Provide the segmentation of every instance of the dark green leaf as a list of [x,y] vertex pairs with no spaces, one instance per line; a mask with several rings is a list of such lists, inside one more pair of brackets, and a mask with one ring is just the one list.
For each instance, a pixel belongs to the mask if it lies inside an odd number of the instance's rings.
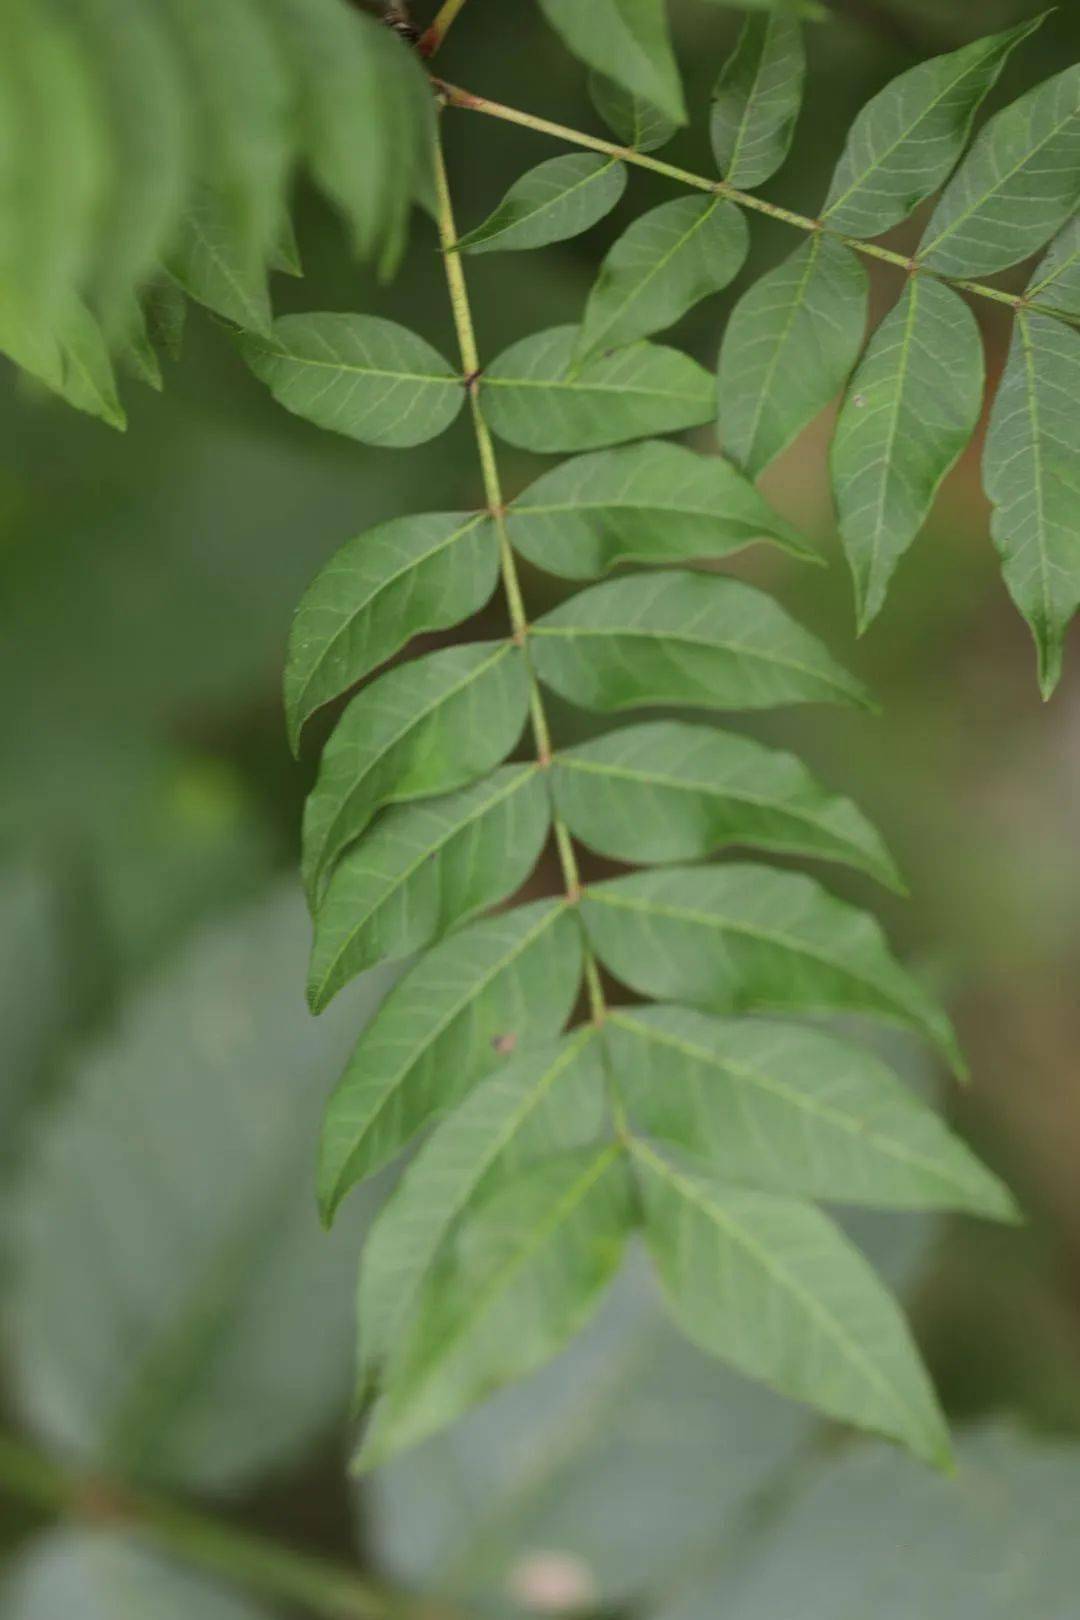
[[627,147],[643,152],[653,151],[667,143],[675,133],[678,124],[649,102],[622,87],[602,73],[594,71],[589,74],[588,88],[593,103],[601,118]]
[[322,569],[302,599],[292,626],[285,676],[285,705],[290,743],[297,753],[303,723],[322,705],[340,695],[400,649],[413,635],[457,624],[479,610],[492,595],[498,575],[498,545],[492,526],[483,514],[456,513],[409,516],[388,521],[348,542]]
[[591,0],[584,6],[577,0],[539,0],[541,10],[572,52],[587,65],[660,110],[678,124],[687,120],[678,70],[670,44],[664,0]]
[[319,1012],[346,982],[378,961],[408,956],[475,914],[511,894],[527,879],[539,856],[550,824],[549,797],[537,766],[506,766],[480,782],[448,796],[390,808],[337,866],[317,915],[308,990],[311,1007]]
[[812,701],[839,701],[866,705],[864,689],[834,662],[818,640],[794,622],[772,598],[736,580],[711,574],[671,570],[619,579],[584,590],[542,617],[530,629],[533,666],[541,679],[572,702],[607,712],[651,703],[742,709]]
[[718,404],[721,441],[728,454],[755,478],[838,393],[859,353],[865,329],[868,284],[865,269],[850,249],[819,231],[786,261],[761,279],[739,300],[727,324],[720,354]]
[[863,632],[880,610],[893,571],[927,517],[940,484],[970,442],[981,412],[984,378],[982,342],[974,315],[958,293],[928,276],[910,277],[901,300],[879,326],[852,378],[839,417],[831,449],[831,475],[844,545],[854,580],[858,626]]
[[324,1220],[330,1221],[348,1190],[391,1159],[429,1123],[454,1108],[477,1082],[505,1064],[511,1056],[560,1033],[577,998],[582,968],[581,932],[566,904],[544,900],[474,923],[434,947],[399,982],[365,1031],[326,1109],[317,1193]]
[[579,357],[584,358],[600,349],[620,347],[673,324],[700,300],[724,288],[741,269],[750,242],[745,220],[736,205],[717,198],[690,196],[664,203],[636,219],[612,246],[604,260],[586,306],[579,339]]
[[1046,243],[1075,210],[1080,199],[1080,63],[1041,84],[1000,112],[985,126],[941,198],[926,229],[918,255],[920,262],[945,275],[969,277],[989,274],[1020,261]]
[[514,548],[538,567],[567,578],[594,578],[625,561],[657,563],[723,557],[757,539],[769,539],[803,559],[819,558],[730,462],[662,441],[647,442],[584,455],[560,464],[528,487],[506,511],[507,530]]
[[414,1319],[388,1360],[385,1389],[356,1462],[360,1468],[372,1468],[442,1427],[488,1393],[545,1363],[586,1323],[618,1268],[633,1217],[630,1184],[622,1149],[615,1143],[551,1157],[500,1189],[470,1213],[422,1287]]
[[713,92],[710,127],[711,141],[718,168],[729,184],[746,190],[764,183],[782,164],[787,155],[802,102],[805,56],[800,25],[792,13],[779,9],[768,15],[746,19],[735,50],[722,70]]
[[505,758],[520,737],[528,710],[528,677],[521,650],[508,641],[454,646],[400,665],[378,678],[352,700],[331,737],[322,758],[319,774],[304,811],[304,878],[309,897],[317,899],[334,863],[347,846],[361,836],[380,807],[446,792],[480,778]]
[[1027,287],[1027,297],[1036,304],[1080,319],[1080,214],[1076,214],[1063,228],[1054,241],[1042,262],[1036,268]]
[[685,353],[641,342],[578,366],[573,361],[579,345],[579,327],[561,326],[530,336],[506,349],[484,373],[480,388],[484,411],[493,431],[513,445],[541,452],[561,452],[595,448],[642,436],[675,431],[706,422],[713,414],[712,387],[707,373]]
[[552,766],[552,784],[558,809],[573,834],[598,852],[615,860],[646,863],[694,860],[732,844],[841,861],[866,871],[894,889],[901,887],[895,866],[878,835],[851,801],[828,794],[796,757],[763,747],[753,739],[679,721],[658,721],[627,727],[557,753]]
[[437,436],[455,419],[464,401],[463,383],[444,359],[425,340],[394,322],[371,316],[331,313],[285,316],[276,321],[268,338],[245,333],[240,346],[249,366],[287,409],[318,425],[370,444],[409,448]]
[[764,1011],[860,1013],[916,1030],[938,1047],[958,1073],[964,1067],[948,1019],[914,979],[896,963],[874,918],[837,899],[806,876],[745,863],[711,867],[679,867],[639,873],[588,886],[581,910],[591,942],[608,969],[639,993],[723,1012]]
[[863,238],[875,237],[901,221],[945,182],[967,143],[975,115],[1014,47],[1043,22],[1040,17],[914,66],[889,83],[862,109],[852,126],[821,216],[831,229]]
[[615,207],[627,183],[625,165],[594,153],[579,153],[550,159],[531,170],[514,183],[489,218],[459,239],[458,248],[475,253],[496,251],[533,249],[583,233]]
[[1002,559],[1004,578],[1013,599],[1033,630],[1038,654],[1040,686],[1048,698],[1060,678],[1064,635],[1080,600],[1080,334],[1050,317],[1019,310],[1008,359],[993,407],[984,453],[983,473],[986,492],[995,506],[990,530]]

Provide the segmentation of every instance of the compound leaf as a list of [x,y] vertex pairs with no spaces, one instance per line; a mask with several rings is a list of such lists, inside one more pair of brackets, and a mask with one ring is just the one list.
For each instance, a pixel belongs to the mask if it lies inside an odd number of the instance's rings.
[[735,49],[723,67],[713,92],[710,120],[711,143],[718,167],[728,183],[745,190],[764,183],[782,164],[788,153],[802,100],[806,61],[800,24],[793,14],[779,9],[766,15],[749,17],[744,24]]
[[552,764],[552,786],[559,812],[575,836],[602,855],[619,861],[657,863],[701,859],[732,843],[843,862],[865,871],[893,889],[901,887],[895,867],[878,834],[850,800],[829,794],[795,756],[770,749],[750,738],[687,722],[662,720],[626,727],[557,753]]
[[687,120],[678,70],[671,47],[664,0],[591,0],[584,6],[577,0],[538,0],[542,11],[568,48],[583,62],[655,107],[679,125]]
[[868,282],[863,266],[848,247],[819,231],[786,261],[761,279],[740,298],[728,322],[721,349],[718,382],[719,429],[724,449],[754,479],[829,402],[843,385],[859,353],[865,328]]
[[614,208],[626,187],[625,165],[595,153],[580,153],[552,158],[527,172],[513,184],[489,218],[459,239],[458,248],[475,254],[493,251],[533,249],[578,235],[586,230]]
[[957,292],[928,276],[910,277],[902,298],[877,329],[851,380],[838,421],[831,449],[831,475],[843,540],[854,581],[859,630],[864,630],[881,608],[893,570],[924,522],[940,485],[971,440],[981,411],[984,377],[981,337],[974,315]]
[[711,574],[671,570],[614,580],[580,592],[532,624],[530,637],[533,665],[541,680],[572,702],[607,712],[649,704],[672,704],[742,709],[812,701],[868,702],[861,686],[835,663],[818,640],[791,619],[771,597],[739,581]]

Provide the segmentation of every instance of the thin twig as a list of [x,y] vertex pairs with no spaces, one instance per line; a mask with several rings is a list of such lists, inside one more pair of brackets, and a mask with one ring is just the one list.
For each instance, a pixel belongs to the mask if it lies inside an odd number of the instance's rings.
[[464,7],[466,0],[445,0],[432,23],[419,40],[418,48],[421,55],[426,58],[433,57],[441,46],[454,22]]

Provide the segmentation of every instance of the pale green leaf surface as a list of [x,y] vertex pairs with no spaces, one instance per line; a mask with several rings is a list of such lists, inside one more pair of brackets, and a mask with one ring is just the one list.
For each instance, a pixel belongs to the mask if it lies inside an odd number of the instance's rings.
[[1054,240],[1043,260],[1036,268],[1027,286],[1027,297],[1036,304],[1080,319],[1080,214],[1076,214],[1066,224]]
[[770,14],[746,19],[735,49],[724,65],[713,92],[710,117],[710,135],[717,166],[728,183],[745,190],[764,183],[782,164],[788,153],[802,100],[806,61],[800,25],[792,13],[779,9]]
[[799,557],[817,560],[817,555],[728,460],[663,441],[647,441],[569,459],[541,476],[515,499],[506,512],[507,531],[514,548],[536,566],[565,578],[593,579],[623,562],[658,563],[720,558],[758,539],[769,539]]
[[619,1266],[633,1215],[628,1167],[617,1143],[550,1157],[496,1191],[468,1215],[423,1285],[414,1318],[388,1360],[385,1386],[356,1462],[359,1468],[371,1468],[441,1428],[496,1388],[542,1365],[562,1348],[591,1316]]
[[692,1340],[750,1375],[835,1417],[898,1439],[922,1459],[942,1467],[950,1457],[947,1429],[902,1314],[869,1265],[819,1210],[798,1200],[739,1187],[674,1166],[638,1143],[633,1150],[643,1202],[645,1235],[673,1316]]
[[404,957],[434,941],[471,916],[513,893],[527,878],[538,860],[550,823],[549,797],[536,765],[507,766],[467,788],[448,796],[390,807],[336,868],[317,912],[308,986],[309,1005],[319,1012],[346,982],[379,961]]
[[589,76],[588,86],[590,97],[601,118],[627,147],[643,152],[653,151],[667,143],[677,130],[677,123],[648,101],[621,86],[601,72],[592,71]]
[[701,859],[730,844],[746,845],[779,853],[808,855],[855,866],[895,889],[902,888],[895,866],[876,831],[850,800],[828,793],[796,756],[765,747],[753,739],[706,726],[666,720],[628,726],[556,754],[552,766],[552,786],[559,812],[575,836],[602,855],[633,864]]
[[1038,249],[1056,233],[1080,203],[1080,67],[1078,63],[1049,79],[997,114],[981,131],[972,148],[944,192],[930,220],[917,255],[919,261],[943,275],[979,277],[1013,265]]
[[539,0],[540,9],[569,49],[587,65],[654,106],[678,124],[686,121],[685,105],[678,70],[671,47],[664,0],[590,0],[586,6],[579,0]]
[[983,482],[994,507],[990,530],[1002,560],[1005,581],[1013,600],[1031,627],[1036,643],[1042,692],[1048,698],[1060,678],[1064,635],[1080,603],[1080,334],[1049,316],[1018,310],[1006,367],[995,399],[983,457]]
[[896,77],[866,104],[851,127],[821,215],[831,229],[866,239],[880,234],[900,222],[945,182],[967,143],[976,112],[997,79],[1012,49],[1042,22],[1041,16],[921,63]]
[[303,724],[319,707],[337,697],[403,647],[414,635],[455,625],[481,609],[494,591],[498,573],[498,545],[491,523],[480,513],[435,513],[394,518],[352,539],[325,565],[302,598],[291,629],[284,685],[285,706],[290,744],[297,753]]
[[314,313],[278,318],[267,338],[249,332],[239,339],[247,363],[286,409],[314,423],[365,443],[393,447],[413,447],[442,433],[458,415],[465,397],[461,380],[438,352],[422,338],[392,321],[358,314]]
[[754,478],[831,402],[843,385],[859,353],[865,329],[868,281],[864,267],[849,248],[823,233],[816,233],[782,264],[759,280],[738,302],[728,322],[721,347],[718,383],[719,430],[723,449]]
[[634,1126],[729,1182],[802,1197],[906,1209],[957,1210],[997,1219],[1016,1220],[1016,1206],[1006,1189],[926,1105],[908,1091],[887,1066],[867,1050],[811,1028],[753,1019],[721,1019],[682,1006],[613,1009],[603,1028],[613,1074]]
[[243,329],[264,334],[272,332],[272,313],[266,268],[261,251],[243,241],[221,192],[202,184],[188,198],[165,260],[169,273],[190,297]]
[[556,327],[521,340],[502,353],[485,371],[479,387],[484,413],[493,431],[514,446],[541,452],[562,452],[597,448],[638,437],[677,431],[709,421],[714,411],[711,380],[704,369],[682,351],[642,342],[575,366],[580,329],[573,325]]
[[602,1133],[606,1114],[605,1079],[597,1034],[589,1028],[527,1053],[478,1086],[451,1116],[442,1122],[420,1149],[374,1224],[362,1255],[357,1299],[360,1387],[369,1387],[378,1366],[394,1349],[420,1289],[453,1225],[497,1189],[511,1182],[536,1160],[594,1142]]
[[984,381],[983,349],[976,318],[959,293],[928,276],[910,277],[901,298],[875,332],[851,380],[834,432],[829,466],[841,532],[854,583],[858,625],[863,631],[880,610],[894,569],[926,519],[940,484],[969,444],[980,416]]
[[705,867],[679,867],[643,872],[588,885],[581,910],[589,938],[604,964],[629,987],[645,995],[727,1013],[752,1011],[815,1014],[846,1012],[880,1018],[918,1032],[939,1049],[959,1073],[963,1068],[954,1033],[945,1014],[893,957],[878,923],[868,914],[840,900],[803,875],[746,863]]
[[494,251],[533,249],[578,235],[591,227],[617,204],[626,185],[626,166],[600,154],[578,153],[549,159],[527,172],[511,186],[500,203],[484,222],[458,239],[458,248],[473,254]]
[[46,326],[28,320],[21,307],[9,299],[4,288],[0,286],[0,350],[71,405],[123,431],[127,418],[118,397],[113,367],[100,326],[83,301],[73,295],[66,307],[59,311],[53,323]]
[[525,723],[528,704],[528,677],[520,649],[506,641],[450,647],[400,665],[377,678],[349,703],[323,754],[317,780],[306,802],[303,827],[303,869],[308,896],[316,899],[334,862],[346,847],[363,833],[377,810],[387,805],[447,792],[477,779],[502,761],[517,742]]
[[792,620],[771,597],[739,581],[714,574],[669,570],[613,580],[582,591],[536,621],[529,630],[532,664],[541,680],[571,702],[602,711],[615,711],[643,705],[668,704],[742,709],[798,702],[829,701],[867,705],[863,687],[839,667],[816,638]]
[[350,1188],[394,1157],[423,1127],[456,1106],[477,1082],[508,1062],[512,1054],[560,1034],[576,1000],[582,971],[581,932],[565,904],[544,900],[471,924],[429,950],[396,986],[362,1036],[326,1109],[318,1182],[319,1205],[328,1221]]
[[742,267],[749,245],[749,233],[741,211],[733,204],[717,198],[689,196],[666,202],[638,217],[614,243],[602,263],[585,310],[580,333],[578,354],[582,359],[600,349],[623,346],[671,325],[702,299],[726,286]]

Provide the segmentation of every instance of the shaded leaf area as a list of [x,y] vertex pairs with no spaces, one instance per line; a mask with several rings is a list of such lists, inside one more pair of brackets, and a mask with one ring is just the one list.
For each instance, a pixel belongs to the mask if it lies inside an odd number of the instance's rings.
[[747,18],[735,49],[724,66],[713,91],[710,115],[710,139],[718,168],[728,183],[744,190],[763,184],[781,165],[788,153],[802,100],[806,61],[800,26],[795,14],[779,9],[766,15]]
[[1080,214],[1076,214],[1062,229],[1033,273],[1027,288],[1027,295],[1036,305],[1045,306],[1068,316],[1080,317]]
[[16,1402],[30,1428],[51,1445],[104,1471],[192,1488],[233,1488],[290,1459],[346,1409],[351,1329],[348,1296],[363,1200],[349,1228],[329,1242],[320,1234],[307,1189],[323,1075],[343,1058],[357,1021],[370,1013],[390,981],[386,973],[369,977],[340,1012],[313,1032],[296,991],[302,956],[302,907],[290,889],[204,934],[133,1001],[114,1034],[76,1064],[65,1101],[41,1124],[8,1213],[19,1259],[11,1281],[10,1342]]
[[678,70],[671,47],[664,0],[595,0],[585,8],[573,0],[538,0],[542,12],[570,50],[590,67],[616,83],[622,90],[642,99],[678,124],[686,122],[686,111]]
[[517,180],[488,219],[459,238],[458,248],[471,253],[533,249],[574,236],[590,228],[616,205],[625,187],[626,173],[624,165],[596,154],[585,153],[553,158],[531,170]]
[[652,151],[666,144],[674,136],[678,123],[644,98],[624,88],[601,72],[592,71],[588,81],[589,94],[596,112],[625,145],[642,152]]

